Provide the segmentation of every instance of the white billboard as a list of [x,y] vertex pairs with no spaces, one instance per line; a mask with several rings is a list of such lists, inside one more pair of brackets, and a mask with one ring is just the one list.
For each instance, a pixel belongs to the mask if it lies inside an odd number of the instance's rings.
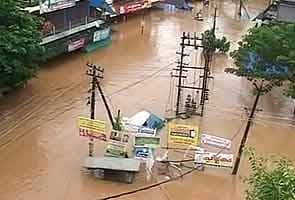
[[75,0],[39,0],[40,10],[40,14],[45,13],[52,12],[57,10],[64,9],[70,7],[75,6]]

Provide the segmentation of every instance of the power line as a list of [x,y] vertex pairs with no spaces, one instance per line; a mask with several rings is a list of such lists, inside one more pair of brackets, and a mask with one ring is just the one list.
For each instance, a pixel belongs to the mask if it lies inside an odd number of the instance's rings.
[[175,181],[187,175],[192,173],[192,172],[196,170],[194,167],[193,169],[189,170],[184,173],[180,175],[167,180],[161,181],[157,183],[146,186],[133,190],[116,194],[101,198],[95,199],[98,200],[106,200],[118,198],[124,196],[133,194],[139,192],[151,189],[170,182]]
[[135,82],[136,83],[133,83],[114,92],[113,93],[112,92],[110,96],[112,97],[112,96],[122,92],[123,91],[127,90],[147,80],[153,77],[158,74],[158,73],[162,71],[166,68],[172,65],[173,64],[175,63],[173,62],[169,63],[169,64],[162,67],[158,70],[151,74],[146,77],[145,78]]

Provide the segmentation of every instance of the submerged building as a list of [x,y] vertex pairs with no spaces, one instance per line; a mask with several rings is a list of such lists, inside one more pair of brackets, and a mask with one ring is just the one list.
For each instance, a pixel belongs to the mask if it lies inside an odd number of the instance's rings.
[[260,20],[264,22],[275,20],[283,22],[295,22],[295,0],[277,0],[273,2],[266,8],[266,9],[257,16],[254,20]]
[[109,25],[106,21],[107,16],[95,7],[95,1],[83,0],[31,0],[26,3],[31,6],[26,7],[25,10],[34,15],[42,17],[43,21],[41,30],[42,32],[42,40],[41,44],[44,46],[46,51],[44,57],[47,59],[57,56],[61,54],[74,51],[80,49],[91,50],[91,49],[110,41],[110,29]]

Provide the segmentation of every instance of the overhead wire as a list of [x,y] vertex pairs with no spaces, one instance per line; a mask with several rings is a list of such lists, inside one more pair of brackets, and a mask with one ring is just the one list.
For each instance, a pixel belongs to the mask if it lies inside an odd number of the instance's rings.
[[124,196],[129,195],[143,191],[151,189],[170,182],[175,181],[187,175],[192,173],[192,172],[196,170],[196,169],[193,168],[178,176],[174,177],[170,179],[165,180],[152,184],[151,184],[147,186],[141,187],[137,189],[132,190],[125,192],[121,192],[123,193],[116,194],[101,198],[97,198],[96,200],[104,200],[115,199]]
[[157,75],[158,73],[162,71],[166,68],[172,65],[173,63],[174,65],[174,62],[170,62],[170,63],[162,67],[158,70],[149,75],[148,75],[144,78],[140,80],[126,86],[110,94],[111,97],[117,94],[122,92],[123,91],[127,90],[145,81]]

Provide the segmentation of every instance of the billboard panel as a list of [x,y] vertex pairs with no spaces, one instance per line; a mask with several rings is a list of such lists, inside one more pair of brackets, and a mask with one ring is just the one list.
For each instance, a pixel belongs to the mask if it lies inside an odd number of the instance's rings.
[[76,3],[75,0],[39,0],[40,10],[40,14],[45,13],[52,12],[57,10],[64,9],[66,8],[75,6]]
[[80,136],[89,137],[101,140],[106,141],[106,124],[104,121],[96,120],[91,119],[86,117],[78,117],[79,128],[79,132]]
[[191,145],[196,146],[198,142],[199,129],[198,126],[194,126],[188,125],[178,124],[170,123],[169,126],[169,134],[168,143],[171,144],[187,145]]

